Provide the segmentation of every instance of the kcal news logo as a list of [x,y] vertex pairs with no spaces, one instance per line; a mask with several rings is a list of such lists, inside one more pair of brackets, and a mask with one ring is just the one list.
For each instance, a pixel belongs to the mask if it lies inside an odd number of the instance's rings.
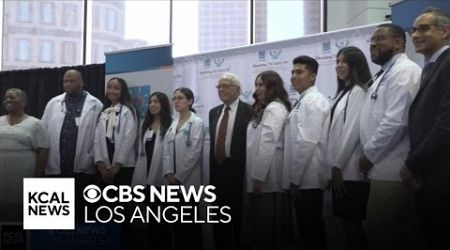
[[24,178],[23,187],[23,217],[24,221],[23,226],[24,229],[75,229],[75,186],[73,178]]

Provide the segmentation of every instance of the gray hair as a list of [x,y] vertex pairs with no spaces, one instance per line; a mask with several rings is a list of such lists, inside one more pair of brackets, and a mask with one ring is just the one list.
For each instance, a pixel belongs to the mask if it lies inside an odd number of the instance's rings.
[[429,7],[422,12],[422,14],[430,14],[434,16],[435,18],[436,25],[440,27],[445,27],[450,25],[450,17],[447,13],[440,9],[432,7]]
[[226,72],[218,79],[221,80],[226,80],[230,82],[231,84],[236,86],[240,88],[241,87],[241,83],[239,77],[235,74],[231,72]]
[[5,95],[8,92],[13,92],[21,99],[24,104],[26,104],[27,100],[27,94],[23,90],[16,88],[10,88],[6,90]]

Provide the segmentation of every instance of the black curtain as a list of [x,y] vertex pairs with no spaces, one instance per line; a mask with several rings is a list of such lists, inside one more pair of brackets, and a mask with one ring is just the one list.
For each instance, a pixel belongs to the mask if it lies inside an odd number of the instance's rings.
[[47,102],[52,98],[64,92],[62,83],[64,73],[70,69],[76,69],[82,73],[84,81],[84,89],[96,97],[103,102],[105,87],[105,64],[93,64],[80,66],[53,68],[43,68],[24,70],[6,71],[0,72],[0,99],[2,107],[0,112],[2,116],[6,112],[3,108],[3,101],[5,93],[8,88],[18,88],[24,90],[27,94],[28,101],[25,110],[26,114],[41,118],[42,116]]

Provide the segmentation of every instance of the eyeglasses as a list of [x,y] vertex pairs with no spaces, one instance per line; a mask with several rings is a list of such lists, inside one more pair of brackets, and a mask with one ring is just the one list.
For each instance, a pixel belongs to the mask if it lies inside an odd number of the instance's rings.
[[235,85],[229,84],[221,84],[216,86],[217,89],[222,89],[220,88],[224,89],[228,89],[232,87],[235,87]]
[[439,27],[439,25],[433,24],[421,24],[416,27],[411,27],[408,31],[408,33],[411,37],[415,32],[419,32],[417,33],[422,34],[430,30],[432,26]]

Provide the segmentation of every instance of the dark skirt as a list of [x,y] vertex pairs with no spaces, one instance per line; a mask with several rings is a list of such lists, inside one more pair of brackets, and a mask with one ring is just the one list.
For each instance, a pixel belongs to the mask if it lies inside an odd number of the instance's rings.
[[347,192],[345,196],[341,197],[336,197],[333,194],[333,211],[335,216],[338,216],[343,218],[356,219],[360,220],[365,219],[368,200],[370,188],[370,183],[361,181],[344,181],[345,188]]
[[251,246],[278,247],[288,245],[294,241],[294,222],[291,199],[287,193],[281,192],[275,193],[264,193],[260,194],[252,193],[247,193],[244,198],[243,221],[243,241],[244,245]]

